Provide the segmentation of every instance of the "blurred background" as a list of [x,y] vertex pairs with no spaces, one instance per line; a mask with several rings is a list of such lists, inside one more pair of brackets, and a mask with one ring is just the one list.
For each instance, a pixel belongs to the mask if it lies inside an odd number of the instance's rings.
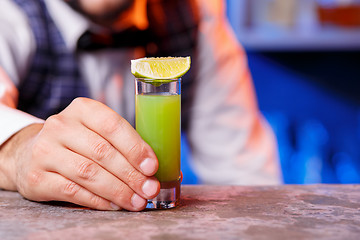
[[[227,15],[239,41],[247,52],[250,70],[252,74],[258,99],[260,109],[273,128],[277,138],[284,184],[334,183],[360,183],[360,0],[226,0],[227,8]],[[197,183],[197,179],[192,173],[185,159],[183,159],[184,184]],[[182,155],[186,157],[188,149],[185,143]]]

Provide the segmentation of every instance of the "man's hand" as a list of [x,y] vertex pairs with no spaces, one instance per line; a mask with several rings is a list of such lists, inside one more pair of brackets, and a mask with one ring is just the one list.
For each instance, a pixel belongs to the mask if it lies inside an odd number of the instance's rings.
[[132,211],[144,210],[147,200],[155,197],[159,191],[159,183],[153,175],[157,172],[158,165],[157,158],[150,146],[146,144],[128,122],[106,106],[96,101],[84,98],[78,98],[73,101],[64,111],[47,119],[44,124],[35,124],[23,129],[0,148],[0,166],[0,170],[8,179],[8,185],[0,187],[18,191],[26,198],[37,201],[48,201],[53,200],[66,201],[101,210],[116,210],[123,208]]

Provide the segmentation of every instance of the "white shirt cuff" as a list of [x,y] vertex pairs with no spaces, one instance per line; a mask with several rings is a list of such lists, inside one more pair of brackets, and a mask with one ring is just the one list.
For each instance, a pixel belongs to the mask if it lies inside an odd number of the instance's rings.
[[17,132],[27,126],[36,123],[42,123],[45,121],[43,120],[35,117],[19,110],[12,108],[6,106],[2,104],[0,104],[0,145],[1,145],[8,139]]

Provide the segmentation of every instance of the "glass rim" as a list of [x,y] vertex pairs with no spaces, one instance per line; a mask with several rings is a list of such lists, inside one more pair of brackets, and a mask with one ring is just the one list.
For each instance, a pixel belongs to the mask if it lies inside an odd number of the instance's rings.
[[156,79],[146,78],[135,78],[136,81],[139,81],[147,83],[148,82],[164,82],[162,83],[169,82],[174,82],[181,81],[181,77],[177,78],[165,79],[158,79],[154,78]]

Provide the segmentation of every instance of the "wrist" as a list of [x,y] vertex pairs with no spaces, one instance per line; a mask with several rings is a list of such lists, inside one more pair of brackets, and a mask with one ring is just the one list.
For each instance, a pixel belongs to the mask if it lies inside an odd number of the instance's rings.
[[31,124],[16,133],[0,146],[0,189],[10,190],[15,191],[17,190],[16,178],[18,162],[23,159],[28,151],[27,149],[31,141],[37,134],[41,129],[43,124]]

